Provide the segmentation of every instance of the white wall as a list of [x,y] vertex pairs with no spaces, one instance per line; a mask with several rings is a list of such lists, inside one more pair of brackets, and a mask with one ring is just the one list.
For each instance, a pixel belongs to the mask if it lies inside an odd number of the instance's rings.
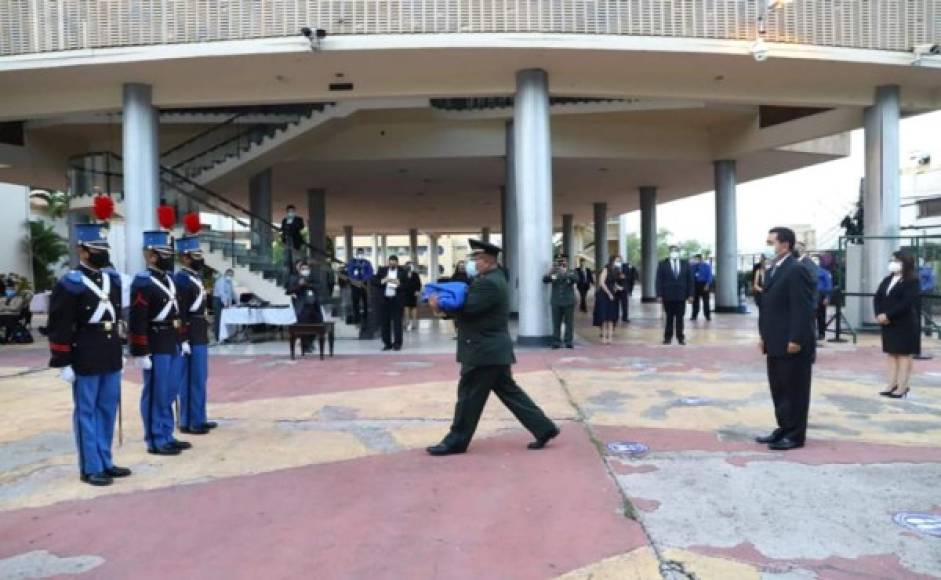
[[28,236],[29,201],[28,197],[29,189],[24,186],[0,183],[0,205],[3,209],[0,213],[0,249],[0,273],[15,272],[32,278],[31,260],[24,243]]

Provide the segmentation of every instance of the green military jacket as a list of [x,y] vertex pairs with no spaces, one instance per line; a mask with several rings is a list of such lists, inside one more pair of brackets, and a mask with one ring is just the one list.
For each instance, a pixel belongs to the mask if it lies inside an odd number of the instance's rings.
[[463,309],[453,314],[458,328],[458,337],[457,360],[461,365],[462,374],[480,366],[509,365],[516,362],[508,326],[509,314],[509,298],[506,274],[500,269],[495,269],[472,279]]
[[578,279],[578,275],[570,270],[565,272],[556,274],[554,280],[550,274],[543,277],[543,283],[552,285],[550,305],[554,306],[572,306],[576,305],[575,289]]

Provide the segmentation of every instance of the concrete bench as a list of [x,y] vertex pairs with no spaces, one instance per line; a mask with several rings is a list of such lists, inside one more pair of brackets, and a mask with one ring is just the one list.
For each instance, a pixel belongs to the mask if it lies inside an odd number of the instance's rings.
[[335,339],[333,322],[325,322],[321,323],[301,323],[290,325],[288,327],[290,351],[291,360],[295,359],[295,342],[303,337],[316,336],[319,349],[320,359],[324,360],[325,342],[328,342],[330,356],[334,356],[334,343]]

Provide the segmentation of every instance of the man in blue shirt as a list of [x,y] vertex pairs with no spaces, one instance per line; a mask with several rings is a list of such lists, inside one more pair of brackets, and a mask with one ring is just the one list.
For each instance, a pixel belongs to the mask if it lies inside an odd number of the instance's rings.
[[833,283],[831,273],[825,268],[821,267],[819,257],[813,256],[811,259],[816,268],[817,278],[817,291],[818,299],[816,316],[817,320],[817,328],[818,340],[824,340],[826,335],[827,319],[827,309],[831,299],[833,288]]
[[213,289],[213,303],[214,323],[214,329],[216,340],[218,340],[221,321],[221,316],[223,308],[229,307],[235,305],[237,301],[234,286],[234,271],[230,268],[225,271],[224,276],[218,278],[215,282]]
[[346,274],[350,284],[351,290],[351,298],[353,311],[352,322],[357,324],[368,320],[368,300],[367,291],[368,285],[374,274],[372,265],[364,256],[364,252],[361,248],[356,251],[356,257],[348,263]]
[[709,263],[704,261],[702,254],[696,254],[691,261],[691,268],[694,276],[695,294],[694,294],[692,315],[690,320],[697,320],[700,312],[700,303],[702,303],[702,308],[706,321],[711,320],[710,297],[710,289],[713,279],[712,267]]

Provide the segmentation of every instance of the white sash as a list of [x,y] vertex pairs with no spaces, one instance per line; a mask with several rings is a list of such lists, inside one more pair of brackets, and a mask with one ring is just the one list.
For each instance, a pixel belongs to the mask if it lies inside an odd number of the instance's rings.
[[89,278],[82,273],[82,283],[99,297],[99,304],[87,323],[96,324],[102,321],[103,315],[107,312],[111,317],[110,321],[116,321],[115,311],[110,299],[110,275],[107,273],[102,273],[102,287],[99,287]]
[[191,281],[198,289],[199,293],[197,298],[190,307],[189,312],[195,313],[199,310],[203,303],[205,295],[205,291],[202,284],[200,280],[193,276],[189,274],[186,275]]
[[153,322],[163,322],[174,308],[179,311],[176,296],[176,289],[172,279],[168,275],[168,286],[164,286],[156,277],[152,275],[151,279],[154,284],[166,294],[169,299],[167,303],[158,315],[153,320]]

